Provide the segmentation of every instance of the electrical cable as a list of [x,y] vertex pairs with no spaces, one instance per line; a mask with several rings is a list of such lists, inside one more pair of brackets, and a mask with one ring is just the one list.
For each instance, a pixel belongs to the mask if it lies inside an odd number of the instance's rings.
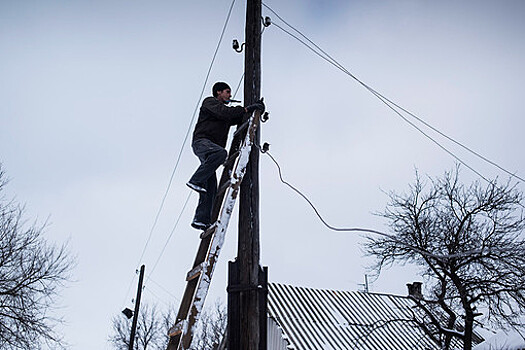
[[152,282],[164,292],[177,301],[179,300],[179,298],[173,294],[160,284],[154,280],[153,279],[149,279],[149,282]]
[[337,63],[332,61],[315,50],[310,46],[302,40],[277,24],[272,23],[277,27],[300,42],[322,58],[339,69],[343,72],[351,77],[359,83],[364,87],[389,108],[393,111],[405,121],[447,153],[450,155],[460,163],[472,171],[477,175],[486,181],[490,183],[490,181],[480,173],[470,166],[464,161],[434,139],[420,128],[410,121],[388,103],[387,104],[388,99],[366,84],[360,80],[342,66]]
[[[163,208],[173,180],[176,171],[180,162],[181,157],[191,131],[191,126],[193,125],[199,105],[203,95],[213,66],[219,49],[223,39],[225,31],[229,22],[232,12],[236,0],[232,0],[227,16],[220,35],[219,39],[206,75],[204,83],[195,108],[186,133],[179,153],[177,157],[175,165],[173,169],[160,205],[155,217],[154,221],[143,249],[140,256],[137,266],[139,266],[143,258],[152,236]],[[125,300],[128,297],[134,278],[133,278],[127,290]]]
[[464,161],[434,139],[420,128],[410,121],[388,103],[386,98],[353,75],[352,73],[348,71],[342,66],[317,52],[309,45],[292,33],[291,33],[274,22],[273,24],[277,27],[300,42],[311,50],[319,56],[343,72],[351,77],[359,83],[364,87],[389,108],[393,111],[399,116],[406,122],[413,127],[430,140],[443,150],[454,158],[459,162],[479,176],[486,181],[490,183],[490,181],[480,173],[474,169],[470,166]]
[[257,148],[264,154],[268,155],[277,168],[280,181],[291,189],[305,200],[314,211],[319,220],[330,230],[338,232],[353,232],[370,233],[388,238],[394,242],[404,246],[420,254],[431,258],[440,259],[448,259],[467,256],[481,252],[479,250],[475,250],[454,254],[443,255],[430,253],[400,240],[392,235],[376,230],[356,227],[348,228],[339,228],[331,225],[323,218],[318,210],[311,200],[297,188],[285,180],[284,180],[281,167],[275,158],[266,150],[262,150],[260,146],[256,145]]
[[234,94],[233,93],[233,98],[235,98],[240,88],[241,84],[244,79],[245,75],[245,73],[243,73],[240,79]]
[[409,122],[403,115],[392,106],[394,106],[412,117],[435,132],[479,158],[509,175],[525,183],[525,179],[509,171],[498,164],[444,133],[413,113],[409,111],[380,93],[359,79],[314,42],[300,31],[288,23],[271,8],[267,5],[263,3],[263,5],[285,24],[301,36],[318,50],[323,54],[321,54],[304,41],[292,33],[275,23],[272,24],[297,40],[307,47],[316,54],[352,78],[364,87],[413,127],[437,145],[454,158],[486,181],[490,182],[483,176],[436,141],[414,124]]
[[171,307],[170,304],[165,301],[161,298],[154,292],[153,291],[149,286],[145,285],[143,289],[147,291],[159,301],[165,305],[168,309]]

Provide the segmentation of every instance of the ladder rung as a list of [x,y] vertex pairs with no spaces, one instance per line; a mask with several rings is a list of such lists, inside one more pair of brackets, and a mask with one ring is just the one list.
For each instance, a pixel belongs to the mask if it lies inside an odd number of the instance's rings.
[[197,277],[202,273],[203,269],[207,263],[206,261],[205,261],[195,267],[187,273],[186,281],[190,281]]
[[184,326],[186,322],[185,320],[180,320],[180,321],[176,323],[173,327],[169,329],[168,335],[171,337],[175,336],[182,333]]
[[210,226],[207,230],[201,233],[200,238],[203,239],[204,239],[213,234],[216,230],[218,226],[218,222],[216,222]]

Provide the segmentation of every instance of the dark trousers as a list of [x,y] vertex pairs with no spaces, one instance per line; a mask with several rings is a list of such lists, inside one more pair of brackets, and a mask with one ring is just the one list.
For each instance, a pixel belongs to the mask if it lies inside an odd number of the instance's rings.
[[206,189],[206,193],[199,195],[199,201],[195,213],[194,220],[207,224],[211,223],[211,214],[217,190],[217,180],[215,172],[219,166],[225,162],[227,155],[227,151],[222,147],[207,139],[197,139],[192,144],[193,153],[200,159],[201,164],[189,181]]

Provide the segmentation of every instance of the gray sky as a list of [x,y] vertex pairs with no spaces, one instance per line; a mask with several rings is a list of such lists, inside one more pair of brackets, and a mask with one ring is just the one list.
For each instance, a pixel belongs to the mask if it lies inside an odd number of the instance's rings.
[[[74,349],[106,349],[111,317],[130,304],[136,287],[134,271],[154,220],[194,110],[231,1],[48,1],[0,1],[0,159],[11,180],[8,191],[27,207],[28,218],[49,219],[48,238],[55,242],[67,241],[78,261],[73,282],[62,294],[60,313],[66,316],[63,331]],[[525,56],[525,3],[521,1],[321,1],[267,1],[268,5],[311,38],[359,78],[436,127],[513,172],[524,176],[523,152]],[[454,160],[388,109],[362,87],[272,25],[264,31],[262,92],[272,119],[262,127],[262,141],[271,143],[271,152],[281,164],[285,178],[308,195],[331,225],[386,229],[383,221],[372,214],[385,208],[388,190],[405,191],[414,178],[414,169],[436,177],[454,166]],[[363,238],[356,234],[332,232],[325,229],[305,202],[279,182],[276,169],[266,156],[261,155],[261,218],[262,264],[269,266],[270,281],[317,287],[358,290],[368,263],[359,245]],[[144,292],[144,301],[177,305],[198,244],[198,233],[189,226],[197,198],[194,194]],[[148,274],[163,248],[189,192],[185,183],[199,163],[186,145],[164,208],[143,260]],[[238,0],[206,89],[207,96],[214,81],[223,80],[236,87],[243,70],[243,57],[230,48],[232,38],[243,39],[244,3]],[[225,298],[226,262],[236,256],[237,218],[235,213],[207,300]],[[418,278],[416,269],[404,266],[385,273],[370,286],[372,291],[405,294],[405,284]],[[486,177],[508,178],[502,173],[436,136],[441,142]],[[463,179],[468,182],[477,177],[463,167]],[[265,9],[262,13],[278,20]]]

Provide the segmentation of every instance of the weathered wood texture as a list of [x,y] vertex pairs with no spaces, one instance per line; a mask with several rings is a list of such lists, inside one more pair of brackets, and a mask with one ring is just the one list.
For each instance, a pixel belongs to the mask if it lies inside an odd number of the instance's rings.
[[[232,321],[238,324],[232,328],[238,329],[238,334],[228,337],[240,347],[229,347],[229,350],[260,349],[265,349],[265,327],[260,325],[261,315],[266,316],[266,305],[261,305],[260,300],[260,244],[259,221],[259,154],[258,149],[252,149],[245,176],[241,185],[239,216],[239,233],[237,262],[239,270],[239,284],[244,288],[238,294],[238,301],[239,306],[238,319]],[[244,99],[247,104],[254,103],[260,99],[261,73],[261,0],[248,0],[246,10],[245,45],[245,74]],[[260,145],[260,131],[258,128],[255,140],[256,145]],[[239,342],[234,338],[239,337]]]

